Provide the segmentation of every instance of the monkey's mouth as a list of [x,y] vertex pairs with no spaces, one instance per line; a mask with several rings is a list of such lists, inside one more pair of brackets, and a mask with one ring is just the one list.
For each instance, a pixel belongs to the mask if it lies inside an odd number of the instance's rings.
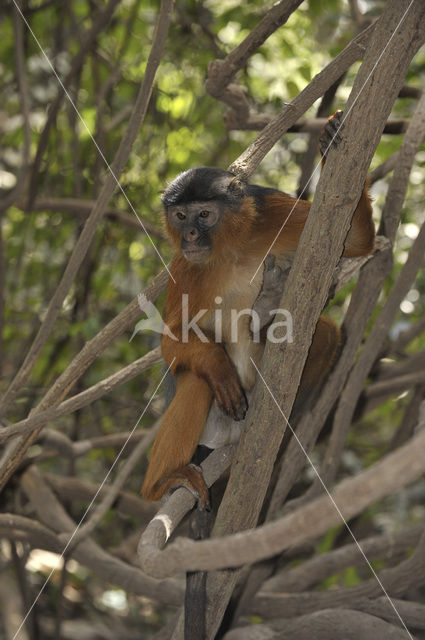
[[182,251],[186,259],[190,262],[198,263],[203,262],[207,260],[210,254],[210,248],[206,247],[207,248],[200,248],[186,249]]

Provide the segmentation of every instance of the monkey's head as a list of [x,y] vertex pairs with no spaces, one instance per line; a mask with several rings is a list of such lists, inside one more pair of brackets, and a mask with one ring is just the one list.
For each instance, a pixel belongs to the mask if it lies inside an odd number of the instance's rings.
[[247,185],[238,179],[232,173],[216,168],[201,167],[188,170],[178,176],[167,188],[162,195],[161,199],[165,210],[167,227],[171,238],[176,247],[180,247],[187,261],[199,263],[207,261],[210,257],[217,234],[221,234],[228,228],[237,226],[237,216],[241,209],[242,203],[245,198]]

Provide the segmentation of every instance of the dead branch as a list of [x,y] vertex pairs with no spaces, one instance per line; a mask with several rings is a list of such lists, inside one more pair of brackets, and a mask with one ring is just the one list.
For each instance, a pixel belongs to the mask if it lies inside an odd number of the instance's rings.
[[425,367],[425,350],[423,350],[408,356],[404,355],[399,361],[388,363],[378,363],[373,372],[373,382],[379,382],[396,378],[415,371],[422,372]]
[[413,371],[407,374],[395,377],[391,377],[390,379],[376,382],[366,387],[363,394],[366,401],[379,397],[380,399],[384,399],[398,393],[425,382],[425,370],[420,371]]
[[[345,444],[346,436],[352,420],[357,402],[363,389],[364,382],[375,360],[379,354],[383,343],[400,305],[410,288],[423,261],[425,249],[425,225],[424,223],[409,253],[408,259],[403,267],[401,272],[389,295],[384,307],[379,315],[356,363],[348,379],[346,387],[341,397],[334,419],[332,432],[328,446],[321,469],[321,477],[326,484],[332,483],[335,478],[339,468],[340,456]],[[321,491],[321,484],[315,481],[314,490]]]
[[[31,207],[31,211],[43,211],[50,210],[73,214],[86,220],[95,205],[95,200],[89,200],[73,198],[40,198],[35,200]],[[122,225],[137,230],[142,233],[146,233],[160,240],[164,240],[165,236],[163,232],[152,224],[143,219],[143,226],[134,215],[112,207],[106,207],[104,214],[105,217]],[[27,211],[25,202],[22,198],[17,201],[16,205],[23,211]]]
[[[152,575],[156,572],[157,563],[162,564],[162,556],[169,550],[161,551],[177,526],[182,519],[193,507],[195,503],[195,497],[184,488],[177,490],[172,494],[147,527],[141,536],[138,547],[139,562],[146,572]],[[213,451],[201,465],[206,485],[211,486],[224,472],[229,467],[236,446],[230,445]]]
[[398,163],[399,151],[399,149],[394,153],[381,164],[372,171],[369,176],[370,183],[373,184],[384,177],[389,173],[394,170]]
[[[297,192],[297,197],[308,199],[311,191],[311,176],[313,175],[315,163],[319,148],[319,143],[320,131],[310,133],[306,150],[303,154],[303,157],[300,168],[301,169]],[[345,76],[345,73],[324,93],[317,111],[316,118],[327,117],[336,109],[332,109],[337,91]]]
[[[358,567],[364,565],[364,557],[359,551],[357,544],[353,543],[313,557],[300,565],[289,570],[283,570],[268,580],[262,587],[262,592],[291,592],[295,591],[302,592],[330,576],[343,570],[350,566]],[[390,533],[359,540],[360,546],[367,558],[371,561],[378,559],[390,560],[400,554],[405,553],[412,547],[416,545],[424,529],[424,523],[394,533]]]
[[[270,344],[266,345],[264,360],[264,378],[269,386],[271,394],[266,390],[262,381],[257,381],[247,422],[230,475],[229,481],[217,517],[215,529],[216,535],[228,534],[255,526],[270,479],[274,461],[282,439],[285,421],[283,417],[289,415],[315,324],[325,303],[330,283],[330,277],[341,253],[351,216],[359,197],[373,153],[388,115],[402,85],[411,59],[423,41],[425,7],[415,2],[404,17],[403,33],[397,43],[391,35],[408,7],[407,2],[387,5],[374,27],[374,36],[369,43],[346,108],[345,135],[350,144],[343,142],[338,152],[330,153],[323,171],[281,303],[281,307],[290,310],[297,333],[294,344],[282,344],[274,350]],[[207,612],[208,638],[214,636],[238,577],[238,571],[214,573],[208,586],[209,607]],[[248,158],[256,165],[268,149],[256,143],[236,163],[245,170]],[[331,188],[333,178],[338,184],[338,190]],[[388,87],[389,72],[395,83]],[[270,133],[267,127],[262,134],[264,140]],[[337,228],[333,223],[336,214],[340,223]],[[344,194],[343,203],[339,197],[341,190]],[[269,136],[271,144],[277,138]],[[283,372],[281,376],[275,376],[278,370]],[[273,398],[278,398],[278,407]],[[340,67],[336,77],[342,72]]]
[[[126,590],[155,599],[165,604],[178,605],[183,602],[184,592],[184,586],[175,580],[159,581],[149,578],[139,569],[121,561],[105,551],[92,540],[88,539],[82,542],[75,550],[73,555],[79,562],[93,571],[103,580],[117,585]],[[58,533],[70,532],[76,529],[77,525],[68,515],[53,493],[44,481],[41,474],[32,466],[23,475],[21,479],[22,487],[43,523]],[[60,553],[66,553],[62,542]]]
[[[75,383],[92,363],[114,339],[134,324],[141,312],[138,300],[136,297],[124,310],[104,327],[96,336],[86,343],[82,350],[74,358],[63,373],[59,377],[44,397],[32,415],[41,411],[52,405],[57,404],[69,391]],[[18,441],[13,450],[0,462],[0,489],[7,479],[17,466],[25,453],[27,447],[37,436],[42,427],[38,427],[22,444],[22,449]],[[168,281],[168,275],[164,270],[157,275],[143,292],[147,299],[153,301],[165,288]]]
[[208,92],[214,97],[219,98],[224,90],[237,72],[244,66],[252,55],[266,40],[275,31],[287,21],[290,16],[301,3],[303,0],[282,0],[279,2],[275,3],[262,19],[243,41],[223,60],[217,60],[211,63],[209,67],[208,80],[206,86]]
[[57,536],[48,528],[34,520],[26,517],[9,513],[2,513],[0,516],[0,533],[6,538],[17,540],[27,540],[33,547],[47,549],[56,552],[61,551],[61,544]]
[[405,631],[369,614],[352,610],[348,607],[337,610],[326,609],[292,619],[264,625],[255,625],[234,630],[225,635],[225,640],[309,640],[313,637],[318,640],[338,640],[342,637],[347,640],[400,640],[405,640],[406,636]]
[[388,596],[403,596],[409,588],[422,586],[425,581],[425,537],[424,532],[412,556],[401,562],[397,566],[381,570],[379,574],[379,582],[374,577],[355,586],[336,589],[323,592],[318,591],[293,594],[270,594],[266,596],[260,593],[253,601],[253,608],[256,613],[265,617],[289,617],[329,608],[336,608],[346,605],[353,606],[357,599],[361,601],[365,598],[374,598],[383,593],[382,584]]
[[[229,129],[240,130],[261,130],[273,121],[273,116],[267,115],[255,114],[245,121],[238,119],[227,119],[226,123]],[[288,133],[315,133],[319,134],[323,129],[327,122],[327,118],[315,117],[317,118],[300,118],[285,131]],[[407,131],[410,120],[405,118],[403,119],[389,119],[386,123],[382,133],[386,134],[399,135]]]
[[232,111],[225,118],[233,118],[237,115],[244,121],[249,119],[250,107],[242,87],[231,81],[237,72],[245,65],[250,57],[265,41],[274,31],[285,23],[296,8],[301,4],[302,0],[282,0],[273,5],[269,11],[243,41],[223,60],[216,60],[210,63],[208,69],[208,77],[206,83],[206,89],[211,96],[222,101],[231,107]]
[[131,434],[131,432],[120,432],[83,440],[73,441],[61,432],[48,428],[44,428],[36,442],[40,442],[45,450],[38,456],[34,457],[34,463],[51,458],[57,455],[70,459],[75,459],[85,455],[95,449],[99,449],[109,447],[122,447],[131,435],[131,438],[127,445],[131,451],[145,434],[144,431]]
[[425,407],[423,403],[425,396],[425,384],[419,385],[414,388],[410,401],[405,410],[400,426],[394,434],[389,445],[388,450],[391,451],[403,444],[411,437],[417,424],[421,419],[421,407]]
[[[158,347],[153,350],[124,368],[76,395],[63,402],[57,406],[46,409],[38,413],[34,413],[29,417],[7,427],[0,429],[0,444],[17,435],[24,435],[31,432],[37,428],[75,411],[94,402],[120,385],[124,384],[155,364],[161,361],[160,347]],[[79,451],[82,446],[81,442],[76,445]]]
[[[423,429],[407,444],[386,456],[372,467],[352,478],[345,479],[334,488],[332,502],[326,494],[290,514],[274,522],[263,525],[258,528],[200,542],[179,538],[162,551],[158,551],[165,543],[171,531],[166,531],[170,521],[159,514],[146,529],[139,546],[139,555],[142,566],[149,575],[160,577],[170,576],[180,571],[214,570],[227,567],[236,567],[270,557],[289,547],[321,535],[331,527],[341,522],[341,511],[346,521],[372,504],[415,480],[425,469],[425,460],[422,447],[425,443],[425,432]],[[425,571],[421,570],[422,579],[425,580]],[[372,580],[379,590],[379,584]]]
[[[99,498],[103,498],[108,492],[108,487],[103,487],[99,492],[99,484],[92,483],[75,478],[62,476],[55,474],[44,473],[43,478],[61,501],[69,501],[90,502],[98,491]],[[156,506],[146,502],[139,497],[131,493],[120,490],[113,505],[115,510],[125,515],[139,518],[139,522],[143,524],[146,523],[153,518],[157,510]]]
[[[414,629],[425,629],[425,605],[422,603],[414,602],[392,598],[393,604],[407,626]],[[392,622],[399,622],[399,619],[394,610],[389,605],[388,599],[384,597],[373,599],[361,599],[355,603],[353,607],[357,610],[366,612]]]
[[357,60],[363,56],[365,48],[372,31],[371,26],[349,43],[341,53],[323,69],[293,101],[285,106],[282,110],[261,132],[249,147],[232,164],[228,170],[243,178],[248,178],[265,156],[279,139],[329,87],[333,85],[344,72]]

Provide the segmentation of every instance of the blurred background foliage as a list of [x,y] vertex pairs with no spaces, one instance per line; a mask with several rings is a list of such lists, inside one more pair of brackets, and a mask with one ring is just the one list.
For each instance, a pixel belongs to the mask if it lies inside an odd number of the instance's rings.
[[[160,193],[167,181],[191,166],[206,165],[226,168],[255,137],[255,131],[228,131],[223,123],[223,106],[207,94],[204,87],[209,61],[223,57],[248,34],[264,13],[265,5],[259,0],[187,0],[176,3],[164,57],[158,72],[148,114],[120,181],[127,197],[141,218],[162,231]],[[94,201],[108,171],[91,138],[92,134],[110,163],[122,137],[146,66],[159,3],[146,0],[121,0],[107,28],[99,36],[68,92],[78,111],[64,98],[50,135],[37,180],[37,199]],[[23,418],[83,345],[143,289],[163,266],[143,230],[105,217],[64,306],[53,333],[9,418],[13,420]],[[64,212],[61,206],[30,208],[11,206],[2,215],[4,295],[3,358],[1,364],[1,390],[6,388],[31,343],[88,212]],[[273,115],[298,94],[357,32],[348,0],[310,0],[303,3],[286,24],[268,39],[238,76],[254,111]],[[21,6],[29,25],[60,78],[65,78],[98,11],[107,5],[100,0],[25,0]],[[4,197],[13,188],[22,162],[24,142],[23,117],[16,81],[12,1],[0,7],[0,189]],[[161,376],[160,365],[85,409],[61,419],[61,429],[74,439],[131,429]],[[30,152],[33,159],[41,132],[58,89],[58,81],[33,35],[24,27],[25,63],[30,99]],[[251,181],[297,193],[301,159],[307,147],[307,134],[286,134],[266,158]],[[396,243],[394,274],[398,273],[424,220],[425,182],[425,147],[418,155]],[[401,399],[388,401],[376,414],[369,414],[350,444],[357,457],[347,462],[358,467],[373,461],[395,423]],[[129,343],[130,332],[114,343],[79,381],[78,392],[148,352],[160,339],[155,333],[140,333]],[[420,318],[425,311],[425,278],[422,272],[400,309],[395,333]],[[100,450],[76,461],[78,472],[94,481],[103,479],[105,466],[114,459],[114,450]],[[373,168],[389,157],[401,145],[402,135],[384,135],[374,158]],[[425,55],[422,50],[416,57],[407,78],[409,86],[421,88],[425,82]],[[345,105],[358,65],[354,65],[337,91],[334,109]],[[349,284],[333,301],[329,313],[341,321],[353,284]],[[417,103],[412,97],[397,100],[392,117],[409,119]],[[377,223],[387,189],[388,178],[375,183],[372,190]],[[362,0],[359,4],[365,19],[373,19],[385,4],[384,0]],[[117,191],[109,206],[133,216],[124,195]],[[157,234],[152,239],[167,262],[172,257],[168,243]],[[144,419],[143,426],[151,424],[161,409],[159,400]],[[418,338],[410,349],[424,349],[425,338]],[[100,607],[122,601],[99,597]],[[64,464],[50,460],[45,464],[49,471]],[[114,534],[104,525],[105,539]],[[318,105],[305,115],[315,117]],[[140,478],[135,478],[133,489],[138,491]]]

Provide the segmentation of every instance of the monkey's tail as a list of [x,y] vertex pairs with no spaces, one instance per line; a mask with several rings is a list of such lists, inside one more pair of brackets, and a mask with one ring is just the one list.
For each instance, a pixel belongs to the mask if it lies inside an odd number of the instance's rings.
[[[207,571],[186,572],[186,586],[184,608],[184,640],[205,640],[206,636],[206,603],[207,605],[206,591]],[[189,538],[196,540],[200,540],[209,538],[212,524],[212,514],[210,510],[202,509],[196,505],[190,517],[189,530]]]
[[148,500],[159,500],[172,486],[186,485],[190,488],[196,476],[196,472],[188,466],[194,453],[206,421],[212,398],[212,392],[207,382],[190,371],[184,371],[178,374],[176,393],[170,405],[165,413],[151,452],[149,464],[142,488],[142,495]]

